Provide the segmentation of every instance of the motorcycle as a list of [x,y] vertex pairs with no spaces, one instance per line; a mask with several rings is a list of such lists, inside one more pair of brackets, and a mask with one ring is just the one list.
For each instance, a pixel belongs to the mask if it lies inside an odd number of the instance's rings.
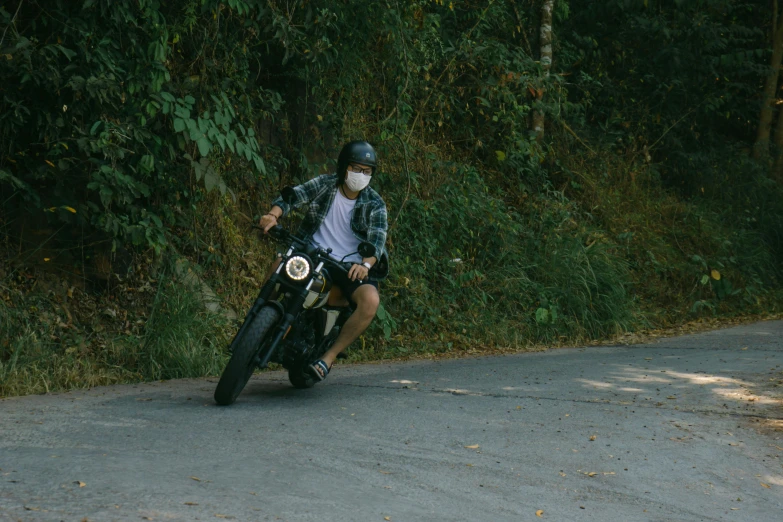
[[[269,230],[269,235],[288,247],[278,267],[263,286],[230,346],[231,357],[222,374],[214,393],[216,404],[225,406],[234,403],[256,369],[266,368],[269,362],[280,363],[288,372],[289,380],[294,387],[304,389],[312,387],[316,381],[305,371],[332,346],[345,322],[352,313],[350,305],[337,286],[333,287],[330,272],[350,270],[352,263],[334,260],[330,256],[332,249],[323,249],[306,242],[277,225]],[[357,253],[364,258],[374,257],[376,248],[371,244],[364,242],[359,245]],[[282,194],[284,201],[291,203],[295,197],[292,187],[287,187]]]

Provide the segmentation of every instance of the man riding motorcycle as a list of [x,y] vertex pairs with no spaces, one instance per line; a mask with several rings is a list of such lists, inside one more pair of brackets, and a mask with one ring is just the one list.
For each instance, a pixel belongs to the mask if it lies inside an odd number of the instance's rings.
[[[292,203],[276,198],[270,211],[260,219],[259,225],[266,233],[294,208],[310,205],[297,234],[300,238],[324,249],[331,249],[331,257],[353,263],[347,274],[335,274],[333,282],[355,306],[355,310],[345,323],[331,348],[318,360],[306,369],[315,381],[322,381],[329,373],[336,357],[365,331],[375,316],[379,303],[378,280],[385,278],[388,272],[388,258],[385,247],[388,224],[386,204],[378,193],[368,186],[377,167],[377,154],[367,141],[352,141],[344,146],[339,154],[336,173],[319,176],[294,188],[295,198]],[[357,253],[361,242],[371,243],[375,248],[375,255],[366,259]]]

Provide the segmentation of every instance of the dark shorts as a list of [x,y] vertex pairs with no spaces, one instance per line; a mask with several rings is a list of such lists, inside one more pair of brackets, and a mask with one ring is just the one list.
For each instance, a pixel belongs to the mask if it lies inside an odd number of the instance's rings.
[[360,283],[358,280],[352,281],[348,278],[347,274],[339,270],[332,269],[329,274],[332,280],[333,284],[339,287],[347,298],[353,301],[352,296],[356,289],[363,285],[370,285],[374,287],[378,290],[378,285],[377,281],[371,280],[366,280]]

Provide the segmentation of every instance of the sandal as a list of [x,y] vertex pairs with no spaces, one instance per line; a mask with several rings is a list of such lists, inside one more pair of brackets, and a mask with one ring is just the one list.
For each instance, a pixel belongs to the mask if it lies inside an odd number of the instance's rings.
[[326,378],[330,371],[331,367],[327,367],[326,363],[320,359],[314,363],[306,368],[307,373],[314,378],[318,382],[322,381]]

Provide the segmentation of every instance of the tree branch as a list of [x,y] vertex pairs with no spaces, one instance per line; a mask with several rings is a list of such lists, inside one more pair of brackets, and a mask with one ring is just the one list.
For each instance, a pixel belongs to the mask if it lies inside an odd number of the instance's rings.
[[20,0],[15,13],[9,24],[5,29],[1,38],[0,39],[0,47],[1,47],[6,35],[7,30],[10,26],[14,25],[16,19],[21,7],[24,0]]

